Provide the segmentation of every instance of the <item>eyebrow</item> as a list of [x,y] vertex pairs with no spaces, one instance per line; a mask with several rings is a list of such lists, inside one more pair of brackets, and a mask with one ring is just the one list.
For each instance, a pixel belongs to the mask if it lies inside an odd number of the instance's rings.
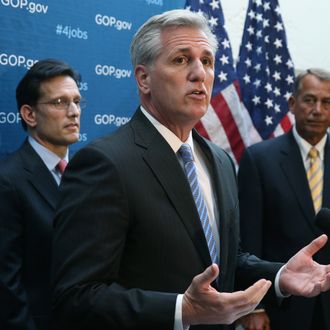
[[303,98],[307,97],[311,97],[317,99],[323,100],[327,100],[330,99],[330,96],[318,97],[314,94],[310,93],[306,94],[303,94],[302,96]]
[[[180,48],[176,49],[174,53],[189,53],[191,52],[191,48],[190,47],[186,47],[184,48]],[[215,56],[212,51],[206,50],[207,49],[203,50],[203,55],[206,56],[204,55],[208,56],[215,57]]]

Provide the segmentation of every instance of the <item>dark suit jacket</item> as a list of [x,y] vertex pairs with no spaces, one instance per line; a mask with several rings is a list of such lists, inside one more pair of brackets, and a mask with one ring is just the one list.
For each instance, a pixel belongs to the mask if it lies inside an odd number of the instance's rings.
[[[243,248],[250,252],[268,260],[285,262],[301,248],[322,233],[314,224],[315,214],[302,157],[292,132],[282,136],[252,146],[247,149],[241,160],[238,177],[241,220],[241,235]],[[268,311],[271,317],[272,329],[310,329],[314,309],[315,301],[319,299],[325,315],[327,324],[326,329],[330,329],[330,293],[326,292],[319,298],[309,298],[294,297],[284,300],[280,309],[272,306],[268,306]],[[323,207],[330,207],[330,149],[329,137],[325,147],[324,172]],[[315,260],[324,264],[330,263],[330,247],[328,242],[326,247],[316,255]]]
[[[73,157],[64,175],[61,187],[61,200],[55,221],[53,266],[55,287],[54,302],[55,315],[69,330],[80,329],[116,330],[125,329],[173,329],[175,304],[178,293],[184,293],[194,276],[202,272],[211,262],[206,242],[188,182],[173,150],[143,114],[138,110],[129,123],[118,130],[111,136],[98,140],[80,151]],[[232,291],[237,261],[242,277],[252,281],[263,276],[273,279],[280,266],[259,261],[252,257],[238,253],[239,238],[238,205],[234,168],[226,153],[194,133],[195,142],[199,143],[207,158],[214,183],[216,199],[220,215],[220,237],[221,245],[219,290]],[[256,272],[250,270],[255,263]]]
[[33,330],[37,329],[47,330],[51,329],[49,321],[50,309],[50,269],[52,222],[58,197],[58,187],[53,177],[41,159],[26,140],[22,147],[6,159],[1,161],[0,166],[0,306],[0,329],[12,330],[16,329]]

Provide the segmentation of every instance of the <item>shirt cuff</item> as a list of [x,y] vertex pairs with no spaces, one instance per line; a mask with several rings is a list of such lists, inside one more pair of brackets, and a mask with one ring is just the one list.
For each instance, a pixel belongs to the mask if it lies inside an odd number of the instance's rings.
[[175,313],[174,326],[174,330],[188,330],[190,327],[191,326],[183,327],[182,320],[182,304],[183,294],[179,294],[177,297],[176,302]]
[[276,296],[279,298],[286,298],[291,296],[290,294],[286,295],[281,292],[279,284],[280,277],[281,273],[283,270],[285,266],[284,264],[277,273],[275,278],[275,282],[274,284]]
[[264,308],[259,308],[254,310],[249,314],[254,314],[266,312]]

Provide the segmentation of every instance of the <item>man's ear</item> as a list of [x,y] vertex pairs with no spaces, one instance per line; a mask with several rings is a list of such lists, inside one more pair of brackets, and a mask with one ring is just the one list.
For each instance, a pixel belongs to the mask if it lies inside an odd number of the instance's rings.
[[32,107],[26,104],[24,105],[22,105],[20,109],[20,113],[22,118],[22,120],[24,120],[28,127],[34,128],[37,125],[36,114]]
[[137,83],[139,90],[142,94],[148,94],[150,91],[150,82],[149,69],[144,65],[137,65],[134,72],[135,72],[135,75]]
[[293,114],[294,114],[294,108],[296,101],[295,97],[292,95],[291,95],[288,100],[289,111]]

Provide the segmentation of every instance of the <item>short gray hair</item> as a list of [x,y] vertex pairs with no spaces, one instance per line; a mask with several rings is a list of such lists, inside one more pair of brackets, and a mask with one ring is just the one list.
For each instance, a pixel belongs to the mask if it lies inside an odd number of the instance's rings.
[[199,29],[205,33],[215,56],[217,50],[218,44],[216,36],[212,32],[209,26],[206,17],[201,14],[192,12],[186,9],[177,9],[175,10],[168,11],[158,15],[153,16],[146,21],[137,31],[133,38],[130,51],[132,64],[134,68],[139,64],[148,65],[153,64],[154,61],[160,53],[162,48],[161,35],[162,31],[166,28],[174,26],[179,27],[191,27]]
[[294,96],[298,96],[301,90],[301,83],[302,79],[308,75],[313,75],[321,81],[330,81],[330,72],[322,69],[316,68],[310,68],[299,73],[296,78],[295,81],[293,88],[293,92],[292,95]]

